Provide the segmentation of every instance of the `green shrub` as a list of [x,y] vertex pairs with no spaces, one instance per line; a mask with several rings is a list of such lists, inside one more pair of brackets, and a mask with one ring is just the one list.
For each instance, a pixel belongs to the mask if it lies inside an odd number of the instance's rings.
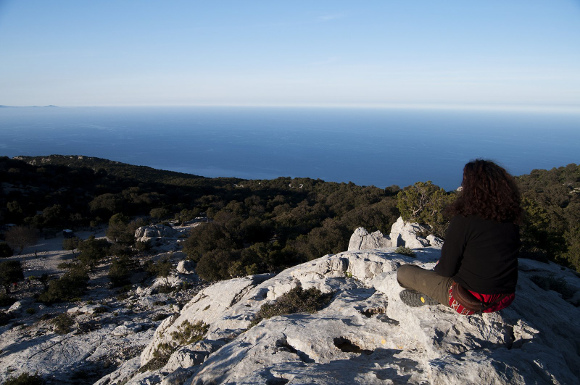
[[400,246],[395,249],[395,253],[403,255],[412,257],[416,257],[416,256],[415,252],[411,249],[407,247],[403,246]]
[[93,314],[99,314],[106,313],[110,311],[106,306],[100,306],[93,309]]
[[43,293],[38,297],[40,301],[49,304],[57,302],[70,301],[81,296],[84,292],[86,290],[89,279],[88,273],[85,268],[78,266],[74,266],[60,278],[49,282],[47,291]]
[[158,345],[158,349],[153,352],[153,358],[139,369],[139,372],[142,373],[146,371],[155,370],[161,369],[168,361],[172,353],[175,351],[176,347],[170,344],[166,343],[162,343]]
[[6,261],[0,262],[0,284],[5,287],[6,293],[10,293],[10,285],[24,279],[23,271],[22,266],[20,261],[9,260],[11,261]]
[[124,257],[117,260],[114,260],[111,264],[108,275],[110,280],[113,287],[122,287],[126,285],[130,284],[130,280],[132,263],[128,257]]
[[74,251],[74,250],[79,248],[80,243],[82,242],[80,238],[76,237],[71,237],[73,238],[65,238],[63,241],[63,245],[62,243],[63,250],[67,250]]
[[152,321],[156,322],[159,321],[163,320],[168,317],[168,315],[163,313],[158,313],[160,314],[157,314],[152,317]]
[[78,261],[70,261],[68,262],[62,262],[57,265],[58,268],[64,270],[70,269],[75,267],[78,266]]
[[164,208],[155,208],[151,209],[149,215],[153,218],[157,220],[161,220],[169,218],[172,214],[168,209],[163,207]]
[[23,373],[17,377],[11,377],[6,380],[3,385],[41,385],[46,384],[44,380],[41,376],[37,374],[33,375],[27,373]]
[[192,325],[187,319],[179,326],[177,331],[172,332],[172,341],[168,343],[160,343],[153,354],[153,359],[139,369],[139,372],[144,372],[150,370],[156,370],[162,368],[168,361],[171,355],[178,347],[194,343],[203,339],[209,327],[210,326],[200,321]]
[[10,306],[16,302],[16,299],[7,295],[6,293],[0,293],[0,307],[5,307]]
[[54,327],[54,331],[58,334],[65,334],[69,333],[71,328],[74,324],[74,320],[70,315],[66,313],[63,313],[52,319],[51,323],[52,323]]
[[80,251],[78,258],[85,266],[92,267],[105,257],[106,257],[109,251],[110,245],[106,239],[96,239],[93,235],[86,240],[80,243],[78,247]]
[[2,311],[0,311],[0,326],[4,326],[4,325],[8,324],[13,317],[12,315]]
[[121,292],[116,296],[117,301],[123,301],[129,298],[129,294],[127,293],[128,289],[127,291]]
[[133,244],[134,240],[135,229],[130,226],[130,218],[122,213],[118,213],[111,216],[109,220],[109,224],[106,235],[111,240],[116,243],[127,245]]
[[19,254],[23,253],[24,248],[30,246],[35,245],[38,240],[38,229],[22,226],[15,226],[6,231],[5,236],[6,242],[13,248],[19,250]]
[[110,254],[119,258],[125,259],[132,256],[133,252],[130,246],[118,243],[114,243],[116,244],[112,244],[109,250],[109,254]]
[[8,244],[4,242],[0,242],[0,258],[5,258],[9,257],[13,255],[13,251]]
[[145,264],[145,268],[147,272],[148,272],[154,276],[159,277],[166,277],[170,274],[172,267],[171,261],[167,258],[164,258],[157,261],[158,262],[149,261]]
[[157,293],[164,294],[168,294],[173,292],[176,289],[169,284],[165,284],[157,287]]
[[177,328],[180,330],[172,332],[172,339],[182,346],[191,344],[200,341],[204,337],[208,330],[210,326],[200,321],[192,325],[187,319]]
[[152,246],[150,241],[149,240],[144,242],[143,241],[139,241],[135,242],[135,249],[139,252],[146,252],[150,250],[151,250]]
[[303,290],[299,285],[285,294],[281,296],[273,303],[262,305],[253,322],[252,326],[258,323],[263,319],[270,318],[274,316],[303,312],[313,313],[328,305],[334,293],[323,293],[319,290],[315,288],[311,288],[307,290]]

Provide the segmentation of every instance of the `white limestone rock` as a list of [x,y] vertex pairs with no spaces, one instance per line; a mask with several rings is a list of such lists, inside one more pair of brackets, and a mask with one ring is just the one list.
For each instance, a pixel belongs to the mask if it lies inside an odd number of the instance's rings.
[[9,308],[7,312],[10,313],[18,313],[22,311],[26,303],[26,301],[25,300],[21,300],[13,303]]
[[136,374],[140,367],[140,359],[138,356],[124,362],[119,368],[98,380],[94,385],[103,385],[122,384],[131,379],[133,384],[137,378]]
[[43,377],[52,379],[53,383],[66,383],[72,373],[83,368],[100,367],[104,361],[116,364],[132,357],[150,341],[155,329],[134,325],[125,325],[130,332],[122,336],[116,333],[118,326],[111,324],[101,326],[96,323],[83,322],[89,326],[83,331],[76,325],[77,330],[60,336],[49,331],[52,329],[50,322],[40,321],[41,325],[37,325],[40,337],[33,339],[26,338],[18,328],[3,330],[0,345],[2,352],[0,356],[0,382],[4,382],[9,376],[16,376],[22,373],[37,373]]
[[151,225],[139,227],[135,232],[135,237],[136,241],[141,242],[154,241],[175,240],[179,236],[179,232],[171,227],[163,224],[154,224],[156,225]]
[[444,241],[444,240],[431,234],[427,236],[426,239],[429,243],[429,246],[432,247],[438,248],[442,248]]
[[381,231],[376,231],[370,234],[369,234],[367,230],[359,226],[354,232],[351,237],[349,242],[348,251],[353,251],[388,248],[392,246],[391,240],[387,237],[383,235]]
[[410,223],[403,221],[402,217],[399,217],[396,222],[392,225],[391,230],[390,237],[393,247],[404,246],[412,249],[428,247],[430,242],[426,239],[417,235],[428,230],[424,227],[416,223]]
[[397,221],[392,225],[390,235],[386,236],[379,231],[370,233],[365,229],[361,227],[357,228],[352,234],[349,242],[348,251],[371,250],[392,247],[404,246],[412,249],[428,247],[432,247],[441,248],[443,244],[443,240],[433,235],[429,235],[425,238],[420,236],[419,234],[427,232],[429,229],[416,223],[404,222],[400,216]]
[[[580,310],[569,302],[580,288],[580,278],[569,270],[556,265],[522,260],[517,298],[510,307],[496,313],[463,317],[443,305],[411,308],[402,303],[398,295],[402,288],[396,283],[396,270],[402,263],[411,263],[431,269],[441,254],[438,248],[416,249],[416,259],[395,254],[392,250],[348,252],[327,256],[286,270],[262,283],[250,282],[251,278],[220,282],[199,293],[183,310],[179,316],[166,320],[155,333],[155,340],[160,341],[184,320],[203,320],[210,326],[204,341],[178,349],[161,370],[139,374],[126,384],[164,383],[181,384],[273,384],[277,383],[358,384],[426,383],[465,384],[493,383],[498,384],[559,384],[578,383],[580,376],[579,337]],[[262,304],[270,302],[296,285],[318,288],[324,292],[334,292],[334,298],[327,307],[314,314],[293,314],[266,319],[247,331],[250,321]],[[565,298],[559,293],[542,289],[537,283],[556,274],[566,282],[572,294]]]
[[195,272],[195,262],[188,260],[183,260],[178,263],[177,268],[177,272],[181,274],[194,274]]
[[240,297],[246,293],[256,285],[269,277],[267,274],[248,277],[219,282],[202,290],[184,307],[179,315],[173,316],[166,319],[162,322],[155,332],[154,338],[151,342],[143,351],[141,355],[141,364],[145,365],[155,357],[155,352],[159,350],[161,344],[176,345],[172,333],[180,333],[182,326],[186,321],[194,325],[200,321],[210,325],[221,319],[220,327],[227,330],[228,328],[239,329],[245,328],[249,324],[250,320],[241,319],[241,322],[232,318],[230,322],[221,318],[226,310],[230,308],[239,301]]

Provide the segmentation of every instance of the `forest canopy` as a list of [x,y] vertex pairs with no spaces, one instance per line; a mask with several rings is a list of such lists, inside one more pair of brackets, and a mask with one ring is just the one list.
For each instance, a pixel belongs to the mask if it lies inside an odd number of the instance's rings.
[[[127,259],[127,247],[139,251],[141,245],[135,245],[133,235],[135,228],[143,224],[171,221],[182,223],[202,217],[208,222],[193,229],[184,244],[184,251],[197,265],[196,269],[203,278],[213,280],[264,272],[274,272],[295,264],[347,249],[350,236],[357,227],[389,234],[391,225],[400,217],[429,225],[435,235],[444,236],[448,219],[442,215],[444,207],[454,199],[455,191],[447,192],[430,182],[420,182],[402,189],[395,185],[384,189],[347,183],[324,182],[318,179],[281,177],[273,180],[244,180],[236,178],[210,178],[125,164],[97,158],[53,155],[49,157],[0,158],[0,224],[32,228],[45,236],[67,229],[84,229],[105,224],[109,226],[109,240],[116,244],[111,251]],[[550,170],[537,170],[517,178],[522,192],[522,201],[526,214],[522,228],[523,256],[554,261],[571,266],[580,271],[580,167],[573,164]]]

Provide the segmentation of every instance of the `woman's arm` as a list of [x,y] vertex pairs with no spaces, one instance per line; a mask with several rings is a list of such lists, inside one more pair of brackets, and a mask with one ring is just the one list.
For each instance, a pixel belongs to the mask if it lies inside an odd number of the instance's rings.
[[451,219],[446,235],[443,247],[442,246],[441,257],[434,269],[434,271],[443,276],[448,277],[452,277],[458,272],[464,252],[466,239],[467,218],[460,216],[456,216]]

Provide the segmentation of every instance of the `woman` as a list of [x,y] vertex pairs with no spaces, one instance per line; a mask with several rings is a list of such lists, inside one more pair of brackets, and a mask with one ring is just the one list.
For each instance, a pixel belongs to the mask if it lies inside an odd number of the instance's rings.
[[[453,308],[461,314],[472,314],[478,310],[469,310],[465,300],[461,300],[458,291],[465,292],[482,305],[479,311],[492,312],[505,308],[514,300],[518,266],[518,252],[520,245],[518,224],[521,215],[520,196],[514,178],[501,167],[492,162],[483,160],[476,160],[466,164],[464,168],[462,189],[454,203],[447,208],[447,212],[452,216],[441,253],[441,257],[433,271],[425,270],[413,265],[402,265],[397,272],[397,278],[400,285],[408,289],[401,292],[401,299],[410,306],[417,306],[440,303]],[[462,287],[457,287],[454,282]]]

